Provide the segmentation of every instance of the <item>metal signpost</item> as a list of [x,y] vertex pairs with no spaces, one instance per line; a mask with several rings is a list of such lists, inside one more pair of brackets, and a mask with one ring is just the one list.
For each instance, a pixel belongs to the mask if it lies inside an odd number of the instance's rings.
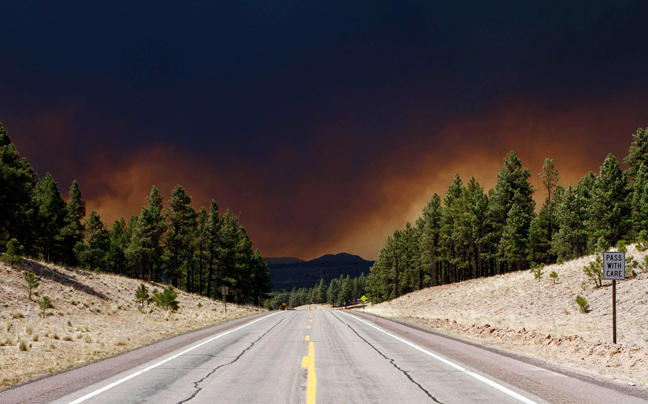
[[[364,294],[361,298],[361,299],[363,302],[364,303],[365,303],[367,299],[365,295]],[[363,311],[367,310],[366,309],[366,305],[367,304],[363,305]]]
[[227,314],[226,303],[226,297],[228,294],[228,287],[226,286],[222,286],[221,291],[223,296],[224,310],[224,314]]
[[616,280],[625,280],[625,252],[603,252],[603,279],[609,280],[613,280],[613,343],[617,344],[616,331]]

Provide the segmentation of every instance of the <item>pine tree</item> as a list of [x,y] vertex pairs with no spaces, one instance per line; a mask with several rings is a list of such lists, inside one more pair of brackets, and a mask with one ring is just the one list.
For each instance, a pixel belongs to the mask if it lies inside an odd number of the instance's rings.
[[66,205],[62,198],[57,184],[48,172],[47,175],[37,184],[34,196],[34,201],[37,208],[36,215],[36,223],[38,237],[37,244],[41,253],[45,260],[55,262],[61,261],[61,252],[58,242],[58,237],[65,224],[65,219],[67,215]]
[[81,221],[85,218],[86,212],[86,206],[84,201],[82,200],[81,193],[76,180],[74,180],[69,192],[70,197],[66,204],[66,215],[64,221],[65,225],[61,230],[58,237],[61,247],[61,259],[63,263],[72,266],[76,265],[77,261],[74,251],[76,244],[83,241],[84,235],[84,227]]
[[587,233],[585,228],[586,206],[585,200],[581,193],[570,186],[562,192],[556,192],[555,199],[556,206],[555,211],[556,220],[558,225],[558,231],[551,242],[551,249],[552,253],[557,255],[558,261],[562,261],[574,258],[585,254],[587,246]]
[[86,243],[78,243],[75,248],[79,261],[91,270],[102,268],[105,266],[105,259],[110,246],[110,242],[109,233],[105,224],[101,221],[101,217],[97,212],[93,210],[85,221],[86,235]]
[[548,240],[552,240],[553,234],[554,219],[553,204],[552,205],[553,197],[553,192],[560,180],[560,173],[555,167],[553,159],[546,158],[543,165],[542,170],[539,175],[547,193],[546,201],[542,208],[546,208],[546,217],[548,221]]
[[221,220],[216,202],[212,200],[210,205],[210,209],[206,224],[206,251],[207,277],[206,296],[214,297],[215,293],[213,289],[222,283],[222,272],[218,268],[222,251],[221,241],[220,236]]
[[423,283],[419,286],[422,288],[424,282],[427,286],[428,284],[436,285],[440,284],[439,268],[440,254],[439,249],[441,221],[441,200],[438,194],[435,193],[429,201],[423,211],[422,220],[420,223],[421,229],[420,244],[419,248],[421,256],[421,274],[420,279]]
[[[530,170],[522,167],[521,161],[512,150],[504,160],[504,166],[499,170],[497,183],[495,192],[492,198],[492,210],[494,229],[503,238],[505,232],[507,236],[505,241],[500,240],[498,244],[499,255],[508,266],[512,264],[519,269],[522,262],[519,258],[524,254],[519,250],[528,240],[528,235],[531,222],[534,216],[535,202],[532,197],[535,190],[528,181],[531,175]],[[514,215],[509,214],[515,205],[517,208]],[[515,237],[520,241],[514,241]]]
[[160,266],[163,253],[163,249],[161,245],[161,240],[166,228],[165,218],[162,212],[163,209],[162,198],[157,187],[153,186],[147,199],[147,206],[143,207],[139,216],[130,222],[128,227],[131,232],[129,245],[125,250],[125,255],[131,266],[138,269],[138,277],[142,279],[156,280],[161,277],[157,270]]
[[130,233],[127,228],[123,217],[119,220],[114,222],[111,230],[109,234],[110,245],[107,257],[107,266],[111,272],[119,274],[125,274],[127,262],[126,257],[126,251],[130,243]]
[[627,176],[619,167],[618,162],[613,155],[609,154],[601,167],[599,176],[597,177],[591,192],[591,198],[588,208],[589,217],[586,223],[589,236],[588,241],[588,249],[593,250],[600,237],[604,237],[609,245],[614,245],[629,233],[630,227],[629,219],[630,213],[629,193]]
[[169,267],[171,283],[174,287],[178,287],[186,257],[186,253],[189,248],[189,237],[195,221],[196,214],[194,209],[191,205],[191,198],[181,185],[176,185],[171,194],[171,198],[168,202],[170,208],[165,211],[166,216],[169,224],[167,233],[165,235],[165,244],[169,252],[170,258]]
[[633,180],[633,188],[631,196],[631,219],[634,234],[637,235],[643,230],[648,230],[648,165],[641,164]]
[[0,260],[9,261],[11,268],[14,268],[14,264],[21,263],[23,258],[21,257],[24,253],[24,247],[19,243],[17,239],[13,238],[6,243],[6,252],[0,256]]
[[0,191],[0,239],[0,246],[4,246],[9,239],[16,238],[31,251],[33,247],[34,238],[32,225],[29,221],[29,211],[33,209],[32,196],[36,182],[35,172],[24,158],[21,159],[19,153],[10,139],[2,123],[0,123]]
[[[255,305],[259,306],[261,295],[270,292],[272,289],[270,282],[271,280],[268,266],[264,260],[259,250],[255,250],[251,263],[252,269],[251,290],[251,294]],[[309,302],[314,300],[312,296],[309,300]]]
[[626,173],[632,181],[639,170],[639,169],[642,164],[648,166],[648,128],[645,129],[639,128],[633,136],[633,140],[629,149],[629,153],[624,159],[624,163],[628,164],[629,167]]

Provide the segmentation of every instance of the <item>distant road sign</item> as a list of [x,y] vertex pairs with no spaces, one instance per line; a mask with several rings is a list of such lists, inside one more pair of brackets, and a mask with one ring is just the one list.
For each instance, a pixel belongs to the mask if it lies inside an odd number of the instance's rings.
[[228,295],[228,287],[226,286],[222,286],[222,295],[224,296]]
[[361,299],[364,303],[367,299],[365,295],[364,294],[361,298]]
[[610,280],[625,280],[625,252],[603,252],[603,279]]

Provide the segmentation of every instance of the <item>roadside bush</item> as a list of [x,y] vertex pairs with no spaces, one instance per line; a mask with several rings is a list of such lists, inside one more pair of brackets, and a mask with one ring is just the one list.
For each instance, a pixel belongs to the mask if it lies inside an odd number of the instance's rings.
[[148,288],[143,283],[136,289],[135,296],[135,301],[140,304],[140,309],[143,308],[145,302],[148,302],[150,298],[148,291]]
[[25,340],[21,339],[19,342],[18,346],[20,351],[28,351],[29,347],[29,345]]
[[0,258],[1,259],[9,262],[12,269],[14,266],[14,264],[22,262],[22,255],[24,252],[24,247],[19,243],[17,239],[13,238],[7,242],[6,247],[6,251]]
[[559,277],[558,273],[556,271],[552,271],[549,275],[549,276],[552,280],[552,284],[555,284],[557,281]]
[[540,280],[544,273],[543,271],[544,265],[545,264],[539,264],[533,263],[530,270],[533,274],[536,280]]
[[170,285],[160,293],[155,289],[153,290],[153,294],[152,301],[159,307],[174,311],[179,308],[178,302],[176,300],[177,296],[177,292],[174,291],[172,286]]
[[46,310],[53,307],[51,301],[51,299],[47,296],[43,296],[43,300],[39,301],[39,306],[42,310],[41,317],[45,318],[48,315]]
[[39,287],[40,283],[36,280],[35,274],[30,272],[28,272],[24,274],[24,279],[26,283],[26,284],[21,286],[28,291],[28,296],[31,301],[32,291]]
[[587,301],[584,296],[577,295],[576,299],[575,300],[579,307],[581,313],[586,313],[590,311],[590,307]]
[[595,283],[596,287],[602,287],[603,274],[602,269],[603,265],[601,256],[599,254],[594,262],[593,261],[588,265],[583,268],[583,273],[587,276],[589,280]]

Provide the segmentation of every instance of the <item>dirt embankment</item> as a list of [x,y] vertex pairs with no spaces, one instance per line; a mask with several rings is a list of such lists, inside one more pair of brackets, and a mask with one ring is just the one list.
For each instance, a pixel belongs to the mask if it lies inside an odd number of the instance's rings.
[[[142,281],[112,275],[100,274],[61,267],[34,261],[25,261],[13,270],[0,261],[0,388],[7,388],[15,384],[137,348],[171,336],[258,313],[266,310],[255,307],[229,304],[225,315],[222,303],[176,290],[178,294],[179,310],[172,312],[147,304],[141,310],[135,300],[135,291]],[[27,271],[34,272],[41,283],[31,300],[23,287],[26,283],[22,276]],[[47,295],[52,301],[53,308],[47,310],[48,315],[42,319],[38,301]],[[144,281],[151,294],[153,289],[162,290],[165,286]]]
[[[612,292],[611,281],[604,281],[603,287],[598,288],[586,278],[581,269],[596,257],[590,256],[565,263],[545,267],[543,276],[539,281],[528,271],[514,273],[425,289],[401,297],[393,301],[367,307],[367,312],[416,324],[446,333],[511,351],[542,358],[565,365],[604,375],[608,377],[648,387],[648,273],[637,268],[638,276],[617,282],[617,344],[612,344]],[[575,299],[577,295],[585,296],[592,310],[581,314]],[[626,255],[642,263],[646,254],[631,247]],[[554,282],[549,276],[552,271],[558,272],[558,281]]]

